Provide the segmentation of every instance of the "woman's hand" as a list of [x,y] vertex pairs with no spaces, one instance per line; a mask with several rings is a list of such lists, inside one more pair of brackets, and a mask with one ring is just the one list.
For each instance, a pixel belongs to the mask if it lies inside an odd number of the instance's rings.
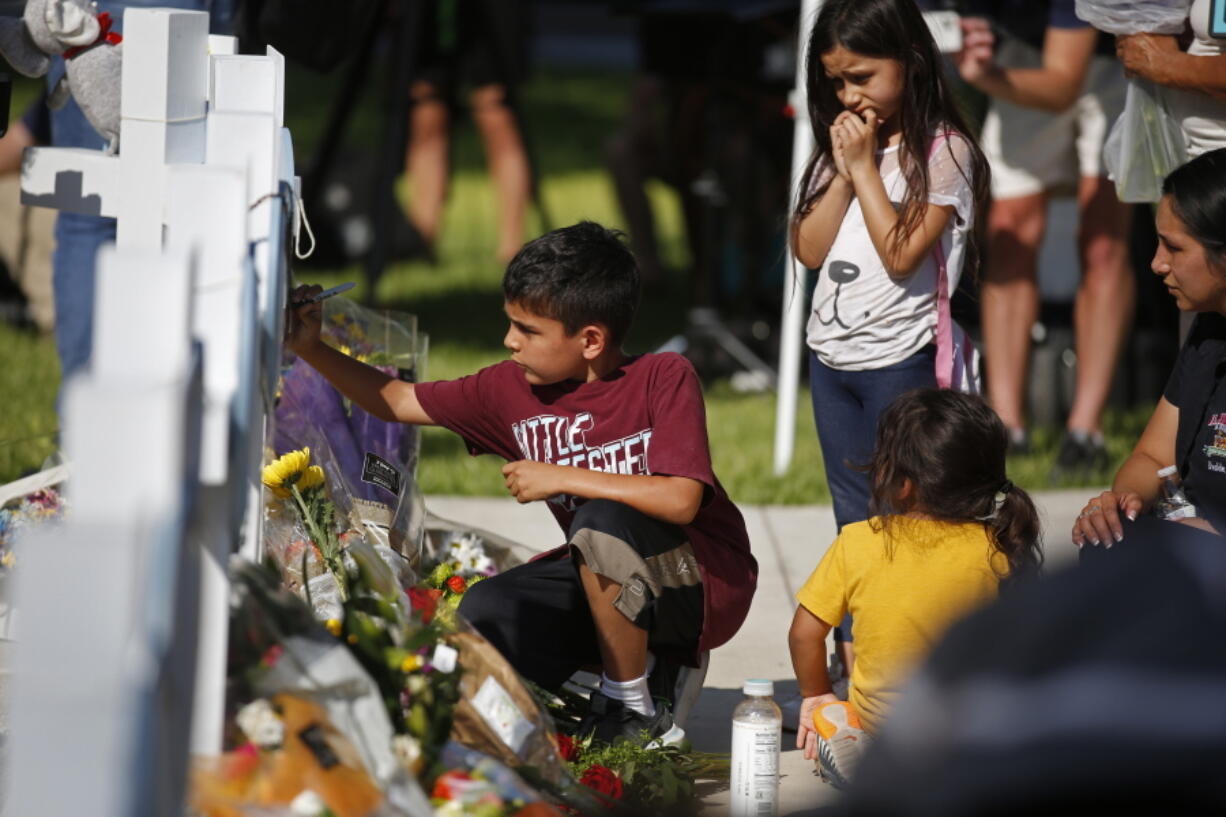
[[814,727],[814,714],[820,707],[830,703],[836,703],[841,700],[835,694],[827,693],[802,699],[797,727],[797,733],[796,748],[804,750],[804,757],[807,761],[816,759],[816,742],[818,735]]
[[1121,515],[1125,516],[1130,520],[1135,520],[1143,507],[1143,502],[1140,496],[1135,492],[1118,493],[1108,490],[1090,501],[1075,520],[1072,531],[1072,542],[1080,548],[1088,542],[1096,547],[1104,543],[1108,548],[1123,539]]
[[1142,33],[1131,35],[1124,35],[1116,37],[1116,53],[1124,68],[1126,77],[1141,77],[1159,84],[1166,84],[1166,69],[1172,55],[1182,53],[1177,40],[1173,36]]
[[315,285],[304,285],[296,288],[290,294],[286,327],[285,343],[294,353],[299,355],[321,342],[320,336],[322,321],[322,303],[302,303],[309,298],[323,291],[322,287]]
[[994,55],[995,38],[987,19],[975,17],[963,17],[961,21],[963,40],[962,49],[953,56],[953,60],[963,80],[973,85],[985,78],[995,68]]
[[836,126],[840,132],[844,165],[847,169],[849,176],[854,177],[857,173],[866,172],[877,173],[876,163],[877,131],[879,123],[875,111],[867,109],[862,120],[855,112],[845,112],[849,114]]

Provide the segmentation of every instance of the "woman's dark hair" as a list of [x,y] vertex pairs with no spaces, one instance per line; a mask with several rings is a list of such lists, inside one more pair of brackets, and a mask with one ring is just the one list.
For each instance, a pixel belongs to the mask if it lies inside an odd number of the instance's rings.
[[[915,511],[936,519],[954,522],[982,521],[998,549],[1007,558],[1010,580],[1036,575],[1041,565],[1040,520],[1029,494],[1007,481],[1005,464],[1008,434],[997,414],[980,398],[955,391],[928,388],[910,391],[895,399],[879,418],[873,457],[868,468],[871,482],[871,510],[890,524],[890,515]],[[913,490],[903,498],[904,481],[909,480]]]
[[[804,171],[793,221],[793,237],[800,222],[824,193],[826,188],[811,189],[820,160],[833,155],[829,130],[843,109],[821,61],[821,56],[839,46],[866,57],[894,59],[901,64],[905,87],[898,116],[902,135],[899,162],[906,185],[898,223],[891,238],[893,248],[901,247],[922,224],[929,193],[928,158],[934,134],[945,129],[956,131],[970,149],[970,168],[957,167],[972,188],[975,205],[975,222],[968,238],[966,269],[975,276],[989,195],[989,167],[955,102],[945,78],[942,59],[922,15],[913,0],[825,0],[809,36],[806,63],[807,108],[815,139],[815,150]],[[952,144],[945,144],[957,164]]]
[[516,303],[539,315],[561,322],[567,334],[573,335],[586,325],[600,323],[608,329],[613,342],[622,343],[631,326],[640,300],[640,279],[636,260],[622,239],[624,234],[590,221],[582,221],[574,225],[553,230],[525,244],[509,263],[503,279],[503,295],[507,302]]
[[1226,269],[1226,148],[1220,148],[1201,155],[1178,168],[1165,178],[1162,189],[1163,195],[1170,195],[1172,209],[1192,237],[1203,246],[1207,260],[1213,268]]

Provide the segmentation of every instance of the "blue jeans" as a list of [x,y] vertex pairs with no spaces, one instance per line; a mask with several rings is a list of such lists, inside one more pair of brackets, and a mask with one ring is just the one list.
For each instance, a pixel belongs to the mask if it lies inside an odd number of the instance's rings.
[[[61,369],[61,383],[88,364],[92,348],[95,281],[95,260],[99,247],[115,239],[115,219],[60,212],[55,229],[55,250],[53,256],[53,285],[57,316],[56,340]],[[121,32],[124,9],[131,7],[169,7],[212,12],[211,26],[214,33],[225,33],[231,27],[235,0],[99,0],[98,12],[111,12],[116,30]],[[70,99],[64,107],[51,113],[52,146],[103,150],[106,146],[105,141],[88,122],[75,100]],[[48,77],[48,87],[53,88],[64,72],[64,61],[58,58],[53,61]]]
[[842,371],[825,366],[810,351],[810,384],[815,420],[838,528],[869,518],[870,476],[858,467],[868,465],[872,455],[879,414],[899,395],[914,388],[935,387],[935,346],[929,345],[904,361],[881,369],[861,371]]

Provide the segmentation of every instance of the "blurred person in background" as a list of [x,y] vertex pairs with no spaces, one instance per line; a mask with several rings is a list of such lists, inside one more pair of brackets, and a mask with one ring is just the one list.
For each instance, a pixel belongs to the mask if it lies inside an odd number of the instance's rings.
[[1170,35],[1139,34],[1117,37],[1116,52],[1128,75],[1142,77],[1167,88],[1162,98],[1168,110],[1180,124],[1184,134],[1189,158],[1193,158],[1213,149],[1226,147],[1226,52],[1223,40],[1210,34],[1213,0],[1193,0],[1189,12],[1190,37],[1185,50],[1178,39]]
[[431,258],[439,235],[448,189],[451,127],[457,111],[459,90],[468,88],[473,120],[481,136],[498,207],[497,258],[502,265],[508,263],[523,243],[524,221],[533,186],[531,168],[512,98],[526,72],[528,3],[521,0],[435,0],[427,4],[417,36],[417,64],[411,88],[410,136],[405,158],[409,189],[409,217],[424,243],[423,254]]
[[993,202],[988,219],[988,260],[982,285],[982,321],[989,398],[1010,431],[1015,451],[1029,450],[1024,407],[1032,329],[1039,315],[1037,260],[1046,225],[1048,197],[1063,189],[1075,191],[1079,208],[1078,251],[1082,276],[1075,303],[1077,372],[1075,396],[1053,472],[1053,480],[1100,476],[1108,464],[1100,425],[1116,365],[1134,313],[1135,284],[1125,241],[1129,209],[1118,201],[1101,161],[1102,148],[1110,126],[1123,108],[1125,82],[1110,39],[1074,16],[1074,0],[971,0],[963,5],[963,48],[954,58],[962,78],[992,98],[981,137],[991,168]]
[[55,330],[55,309],[51,270],[51,260],[56,212],[50,209],[23,205],[20,199],[20,172],[24,148],[50,143],[50,115],[44,91],[31,103],[21,118],[14,122],[0,141],[0,260],[26,300],[25,315],[40,331],[49,334]]

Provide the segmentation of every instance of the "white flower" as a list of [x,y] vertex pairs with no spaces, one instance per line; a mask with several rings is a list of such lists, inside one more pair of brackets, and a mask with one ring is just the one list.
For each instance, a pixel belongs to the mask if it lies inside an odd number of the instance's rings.
[[493,568],[493,562],[485,551],[483,543],[479,536],[470,533],[451,540],[447,547],[446,561],[450,562],[455,567],[456,573],[466,578],[477,574],[485,575]]
[[259,699],[241,708],[237,716],[237,722],[240,728],[253,744],[262,748],[271,748],[280,746],[284,742],[285,726],[267,699]]
[[321,817],[329,809],[323,799],[313,791],[304,789],[290,804],[290,812],[297,817]]
[[422,762],[422,749],[420,741],[410,735],[395,735],[392,741],[392,751],[396,758],[409,773],[415,776],[419,773]]

